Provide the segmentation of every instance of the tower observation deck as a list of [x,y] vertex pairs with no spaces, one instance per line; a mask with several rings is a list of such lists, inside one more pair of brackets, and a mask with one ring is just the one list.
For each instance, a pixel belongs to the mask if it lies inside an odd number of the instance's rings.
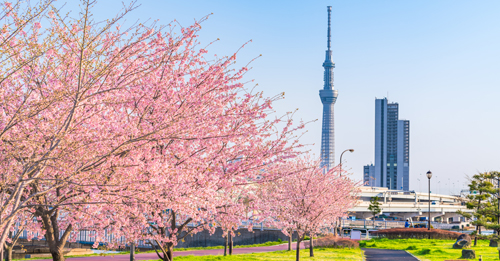
[[336,65],[332,62],[331,39],[331,14],[332,6],[327,6],[328,16],[327,45],[326,57],[323,64],[324,70],[324,87],[319,93],[323,107],[322,129],[321,152],[321,167],[325,167],[327,171],[334,166],[335,161],[334,122],[334,107],[338,94],[337,90],[334,90],[333,77],[333,69]]

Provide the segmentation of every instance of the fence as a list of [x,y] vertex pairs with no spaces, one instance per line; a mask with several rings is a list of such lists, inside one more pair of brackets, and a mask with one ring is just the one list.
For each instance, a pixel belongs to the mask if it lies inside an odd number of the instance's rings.
[[[405,221],[377,221],[362,219],[364,220],[358,220],[342,219],[342,227],[357,228],[385,229],[396,228],[405,228]],[[431,227],[439,229],[451,229],[458,224],[450,224],[435,222],[431,222]],[[413,223],[414,225],[419,224],[425,226],[429,223],[426,221],[418,221]]]
[[[95,233],[94,231],[85,230],[81,230],[76,232],[73,232],[69,240],[83,245],[93,245],[96,240]],[[279,228],[272,226],[266,225],[263,223],[257,223],[251,224],[248,222],[242,222],[242,225],[237,229],[248,229],[249,226],[252,225],[254,231],[258,230],[263,231],[273,231],[281,233]],[[108,233],[105,229],[103,238],[99,241],[108,242],[115,242],[119,245],[127,246],[126,237],[120,237],[118,238],[113,235],[114,234]],[[140,240],[136,242],[136,247],[141,248],[152,248],[148,240]],[[20,238],[23,239],[28,239],[28,232],[24,230]],[[45,240],[42,235],[36,233],[33,238],[41,238],[42,243]],[[18,233],[20,224],[16,222],[14,233]],[[197,226],[199,224],[191,223],[186,226],[191,227]],[[59,232],[59,238],[63,235],[65,231],[63,230]]]

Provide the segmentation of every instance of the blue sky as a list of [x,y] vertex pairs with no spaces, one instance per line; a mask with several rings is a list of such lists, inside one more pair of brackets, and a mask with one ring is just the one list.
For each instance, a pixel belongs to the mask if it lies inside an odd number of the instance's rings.
[[[335,88],[340,92],[335,108],[336,148],[337,163],[341,150],[355,148],[355,153],[344,155],[344,166],[351,169],[354,178],[361,179],[363,165],[371,163],[374,158],[374,99],[388,96],[389,100],[400,104],[400,117],[410,121],[410,189],[427,191],[425,172],[431,170],[434,174],[431,191],[441,193],[456,192],[466,184],[465,176],[481,171],[500,170],[500,73],[500,15],[500,1],[421,0],[415,1],[344,0],[340,1],[200,1],[143,0],[138,2],[141,6],[128,16],[128,21],[158,19],[164,24],[176,19],[185,26],[208,14],[214,13],[203,25],[199,39],[205,44],[218,38],[222,39],[209,48],[210,53],[231,54],[247,41],[253,41],[240,52],[237,62],[243,66],[257,55],[264,55],[253,63],[253,68],[247,75],[247,80],[254,79],[259,84],[258,88],[270,96],[284,91],[287,97],[275,106],[279,114],[298,109],[295,119],[307,121],[321,119],[322,107],[318,93],[323,85],[323,63],[326,46],[327,5],[332,5],[332,41],[333,59],[336,64],[335,75]],[[117,13],[122,0],[101,0],[94,9],[95,19],[107,18]],[[321,136],[321,120],[307,125],[308,132],[303,136],[303,143],[313,144],[310,149],[318,155]],[[65,8],[76,10],[76,4],[71,0]]]

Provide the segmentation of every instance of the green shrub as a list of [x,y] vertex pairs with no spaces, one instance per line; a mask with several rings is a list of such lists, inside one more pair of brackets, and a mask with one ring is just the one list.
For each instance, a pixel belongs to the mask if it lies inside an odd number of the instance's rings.
[[425,248],[426,249],[421,249],[421,250],[417,252],[417,254],[422,255],[427,255],[431,253],[431,249]]
[[411,245],[407,247],[406,250],[417,250],[418,249],[415,245]]
[[281,238],[278,238],[277,242],[282,243],[283,242]]
[[429,237],[435,239],[450,239],[455,240],[462,233],[448,231],[444,230],[436,229],[429,230],[425,228],[394,228],[390,229],[385,229],[371,232],[371,235],[376,236],[380,238],[395,239],[411,238],[422,239],[426,239]]

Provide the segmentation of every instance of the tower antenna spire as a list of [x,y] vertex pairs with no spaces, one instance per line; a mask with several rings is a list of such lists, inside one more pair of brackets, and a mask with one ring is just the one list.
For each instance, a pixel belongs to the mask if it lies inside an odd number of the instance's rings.
[[331,14],[332,6],[327,6],[328,16],[328,23],[327,40],[327,45],[328,51],[330,51],[331,41]]
[[331,41],[331,14],[332,6],[327,7],[328,14],[327,49],[325,53],[325,60],[323,64],[324,70],[324,88],[319,91],[321,101],[323,105],[322,141],[321,144],[321,166],[326,172],[333,167],[335,162],[334,133],[334,105],[338,96],[338,91],[334,90],[333,77],[333,69],[336,67],[332,60]]

